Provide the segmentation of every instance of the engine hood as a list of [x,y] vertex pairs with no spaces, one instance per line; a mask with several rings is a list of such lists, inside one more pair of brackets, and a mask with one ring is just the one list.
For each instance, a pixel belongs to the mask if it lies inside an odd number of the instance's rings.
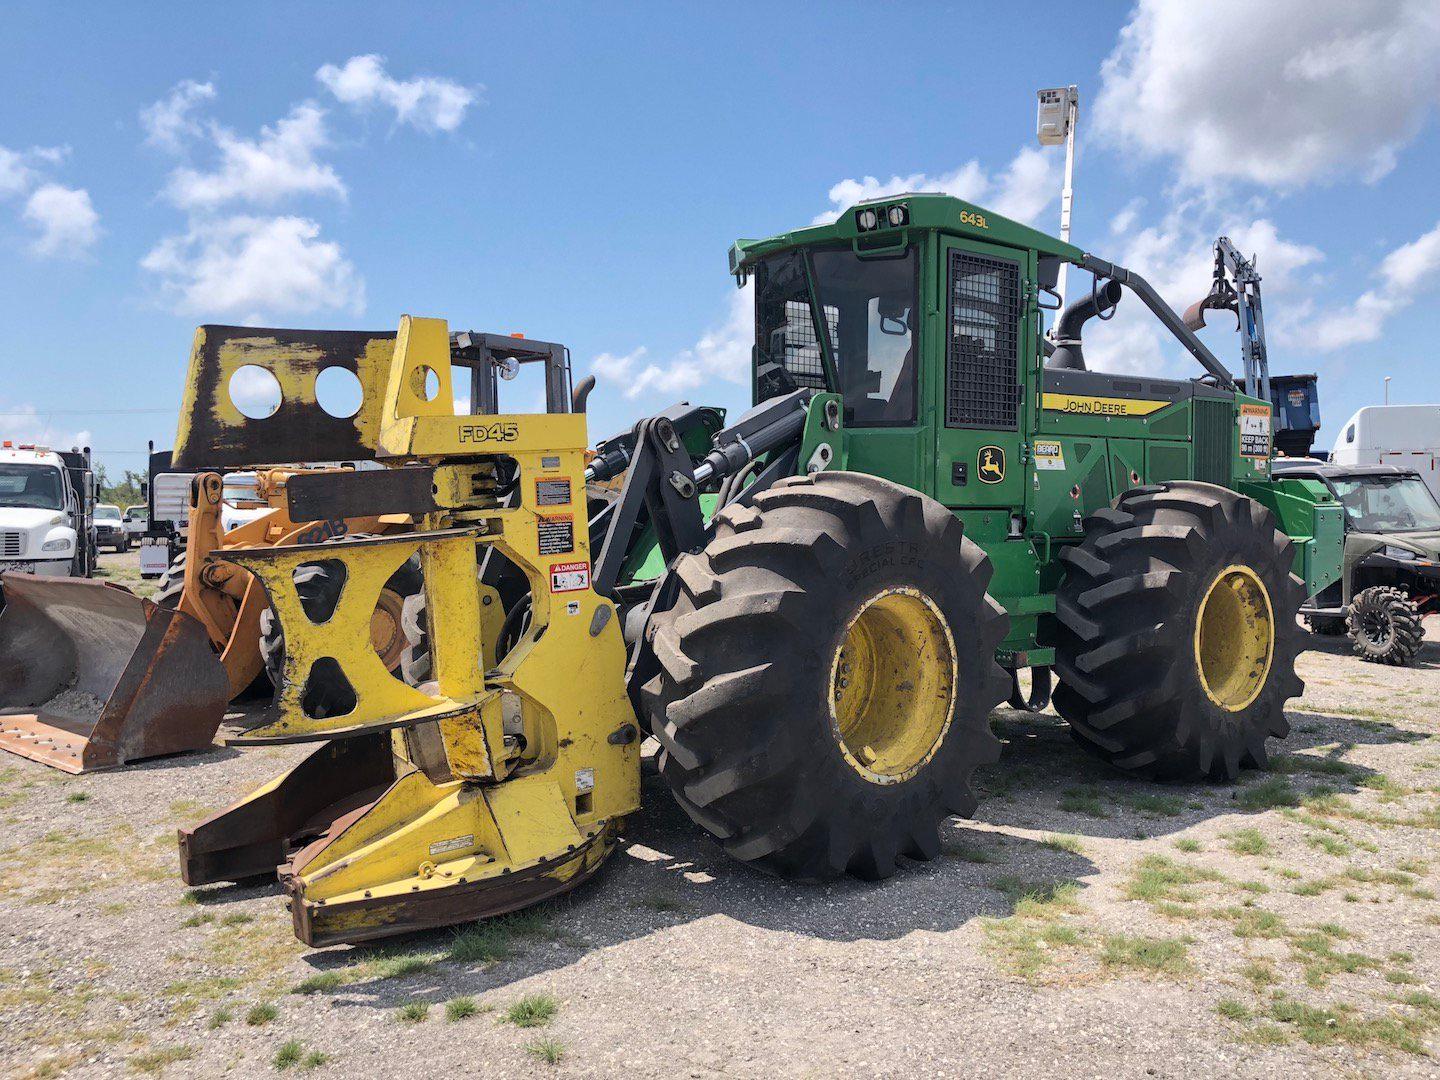
[[1366,533],[1361,535],[1371,551],[1381,551],[1385,546],[1408,549],[1419,557],[1440,562],[1440,531],[1433,532],[1377,533]]
[[0,507],[0,530],[15,530],[30,531],[58,524],[65,524],[65,517],[61,512],[49,509],[18,507]]

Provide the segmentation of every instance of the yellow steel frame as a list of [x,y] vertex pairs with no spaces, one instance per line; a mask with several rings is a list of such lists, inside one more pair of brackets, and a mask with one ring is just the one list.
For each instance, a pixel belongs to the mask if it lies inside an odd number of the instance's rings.
[[[240,742],[324,740],[435,723],[443,746],[445,769],[404,762],[392,787],[363,813],[296,857],[287,874],[298,933],[309,942],[352,941],[512,908],[567,888],[595,869],[610,850],[619,821],[639,807],[639,731],[624,682],[625,650],[614,605],[591,589],[584,472],[587,440],[584,415],[453,416],[448,330],[444,321],[406,317],[401,324],[383,394],[361,406],[377,413],[359,426],[377,432],[377,456],[392,464],[450,462],[436,471],[436,502],[446,508],[425,517],[414,532],[325,544],[323,557],[344,563],[345,581],[335,610],[319,625],[306,617],[293,581],[295,569],[318,556],[310,544],[220,551],[217,556],[247,569],[263,585],[286,641],[283,683],[270,717]],[[387,578],[418,549],[421,556],[433,660],[433,686],[411,688],[387,672],[370,645],[369,618]],[[518,644],[495,663],[496,612],[485,611],[475,573],[477,545],[492,545],[528,576],[533,606],[531,623]],[[345,716],[313,718],[303,708],[305,682],[316,663],[338,668],[356,695],[355,708]],[[515,460],[520,480],[517,496],[508,507],[474,495],[474,480],[498,454]],[[432,372],[439,391],[427,399],[424,385]]]

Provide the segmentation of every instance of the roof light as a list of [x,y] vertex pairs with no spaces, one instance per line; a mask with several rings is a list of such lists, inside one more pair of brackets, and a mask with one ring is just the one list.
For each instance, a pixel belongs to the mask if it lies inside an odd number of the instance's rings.
[[887,216],[890,226],[895,227],[903,226],[908,223],[908,209],[903,205],[896,205],[889,207]]
[[878,227],[880,222],[879,216],[875,210],[871,208],[867,208],[857,211],[856,216],[857,226],[860,231],[869,231]]
[[0,447],[7,448],[5,449],[13,448],[13,444],[11,440],[4,440],[3,443],[0,443]]

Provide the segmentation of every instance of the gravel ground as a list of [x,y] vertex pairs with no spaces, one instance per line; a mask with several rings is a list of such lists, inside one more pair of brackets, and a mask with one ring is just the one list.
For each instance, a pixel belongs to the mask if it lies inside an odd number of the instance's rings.
[[1101,1076],[1436,1075],[1440,1003],[1440,646],[1427,645],[1418,668],[1398,671],[1358,663],[1336,639],[1314,639],[1300,666],[1308,687],[1271,769],[1234,786],[1157,786],[1120,777],[1082,754],[1053,715],[995,714],[1005,756],[985,774],[977,820],[946,827],[943,856],[879,884],[787,885],[729,861],[682,815],[652,774],[626,846],[595,881],[526,917],[506,919],[459,960],[452,931],[415,936],[383,949],[307,950],[293,939],[280,896],[265,884],[187,892],[176,877],[173,831],[254,788],[299,756],[292,748],[214,751],[76,779],[17,759],[0,760],[0,916],[11,929],[0,949],[0,1059],[9,1075],[271,1075],[279,1066],[320,1076],[438,1074],[628,1076],[1040,1075]]

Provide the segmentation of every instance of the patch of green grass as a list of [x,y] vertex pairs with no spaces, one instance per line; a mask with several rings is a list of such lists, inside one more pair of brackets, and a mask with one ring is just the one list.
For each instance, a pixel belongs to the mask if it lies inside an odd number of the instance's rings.
[[1362,778],[1359,783],[1365,787],[1378,792],[1382,802],[1394,802],[1411,793],[1411,789],[1382,774],[1373,773]]
[[1401,985],[1412,984],[1418,982],[1417,978],[1409,972],[1397,969],[1386,972],[1385,977],[1386,981],[1392,984]]
[[197,1051],[192,1047],[184,1044],[151,1050],[128,1057],[127,1062],[134,1070],[149,1073],[159,1073],[168,1065],[192,1059]]
[[284,1070],[300,1063],[304,1056],[304,1046],[299,1040],[288,1040],[278,1049],[272,1060],[273,1067],[278,1070]]
[[329,1060],[329,1055],[319,1051],[310,1051],[300,1063],[300,1067],[305,1070],[312,1070],[326,1064]]
[[449,946],[448,955],[451,960],[464,963],[493,963],[508,958],[514,951],[512,935],[503,927],[492,920],[475,924],[456,933]]
[[1220,1000],[1216,1006],[1216,1011],[1222,1016],[1231,1020],[1242,1021],[1247,1020],[1252,1016],[1249,1008],[1237,999],[1227,997]]
[[404,978],[427,971],[437,962],[445,958],[445,954],[432,951],[409,951],[378,955],[364,962],[361,967],[364,974],[380,980]]
[[254,921],[254,916],[246,913],[233,913],[225,916],[220,920],[220,926],[230,927],[244,925],[248,924]]
[[1436,1026],[1436,1018],[1422,1011],[1420,1015],[1395,1014],[1383,1017],[1361,1017],[1349,1006],[1320,1007],[1309,1004],[1278,994],[1270,1005],[1269,1014],[1272,1020],[1287,1026],[1310,1045],[1324,1046],[1339,1042],[1361,1046],[1382,1045],[1416,1055],[1426,1054],[1423,1037]]
[[1388,962],[1399,964],[1409,964],[1414,962],[1414,954],[1408,951],[1392,951],[1387,957]]
[[255,1005],[247,1013],[245,1019],[246,1023],[251,1026],[262,1026],[274,1020],[278,1015],[278,1009],[274,1004],[266,1002]]
[[213,914],[208,912],[202,912],[190,916],[184,920],[180,924],[182,928],[192,928],[216,922]]
[[1269,886],[1265,882],[1257,880],[1248,880],[1236,882],[1236,887],[1240,890],[1254,894],[1267,894],[1271,891]]
[[980,864],[996,863],[1002,861],[1002,857],[996,853],[984,848],[975,847],[970,845],[959,844],[946,853],[965,862]]
[[1343,857],[1349,854],[1352,849],[1351,845],[1339,837],[1325,833],[1310,832],[1305,834],[1304,839],[1308,845],[1335,857]]
[[233,1011],[228,1007],[223,1006],[215,1010],[207,1022],[208,1029],[215,1030],[230,1022],[233,1018]]
[[1178,817],[1183,813],[1186,807],[1186,802],[1183,798],[1173,795],[1149,794],[1133,796],[1129,801],[1132,808],[1139,812],[1153,816]]
[[1327,985],[1330,978],[1336,974],[1351,974],[1380,967],[1379,961],[1359,953],[1340,951],[1333,946],[1331,937],[1319,930],[1292,936],[1291,941],[1292,957],[1303,965],[1304,977],[1307,985],[1318,988]]
[[559,1004],[555,997],[547,993],[524,995],[509,1007],[504,1016],[505,1021],[520,1027],[536,1027],[548,1024],[558,1011]]
[[1269,771],[1282,774],[1306,773],[1325,776],[1346,776],[1361,771],[1340,759],[1306,754],[1281,754],[1271,757],[1268,767]]
[[1278,1046],[1287,1045],[1290,1041],[1290,1037],[1286,1030],[1278,1025],[1268,1022],[1254,1026],[1243,1033],[1242,1040],[1247,1043],[1264,1046]]
[[1395,869],[1404,872],[1419,875],[1423,875],[1429,872],[1430,865],[1426,860],[1415,858],[1406,858],[1395,864]]
[[1191,967],[1185,943],[1180,940],[1118,934],[1105,938],[1100,960],[1107,967],[1127,967],[1174,975],[1185,974]]
[[1083,855],[1085,850],[1082,842],[1078,837],[1068,834],[1053,834],[1044,838],[1040,843],[1045,847],[1077,855]]
[[292,988],[291,993],[303,995],[308,995],[335,990],[343,984],[344,980],[338,971],[326,971],[309,976]]
[[1264,938],[1271,939],[1285,936],[1287,932],[1284,920],[1276,913],[1257,907],[1231,907],[1216,911],[1217,916],[1232,921],[1234,936],[1241,938]]
[[1275,984],[1279,981],[1279,977],[1272,963],[1267,960],[1254,960],[1247,963],[1241,967],[1240,973],[1257,991]]
[[1174,847],[1178,850],[1188,853],[1196,853],[1202,851],[1203,847],[1198,840],[1191,838],[1179,838],[1174,841]]
[[553,1038],[546,1038],[532,1042],[526,1046],[526,1052],[550,1065],[556,1065],[563,1059],[565,1052],[563,1044]]
[[1301,797],[1288,780],[1278,776],[1266,780],[1240,791],[1237,795],[1237,800],[1242,809],[1250,811],[1258,811],[1282,807],[1295,807],[1300,805]]
[[450,1022],[456,1022],[476,1015],[480,1008],[472,996],[461,996],[447,1002],[445,1006],[445,1019]]
[[86,792],[72,792],[66,796],[66,802],[72,804],[78,804],[86,802],[90,799],[90,795]]
[[1188,902],[1194,899],[1194,894],[1187,887],[1201,883],[1223,880],[1223,874],[1187,863],[1180,863],[1158,854],[1150,854],[1141,859],[1132,870],[1126,889],[1126,898],[1154,902],[1162,900]]
[[1058,809],[1065,812],[1078,813],[1097,818],[1107,818],[1111,816],[1103,801],[1099,789],[1091,785],[1064,790]]
[[1230,834],[1227,841],[1227,845],[1232,852],[1243,855],[1254,856],[1266,854],[1270,849],[1270,845],[1264,836],[1256,828],[1245,828]]
[[406,1023],[420,1023],[428,1019],[430,1007],[426,1002],[414,1001],[406,1004],[397,1010],[397,1020]]

